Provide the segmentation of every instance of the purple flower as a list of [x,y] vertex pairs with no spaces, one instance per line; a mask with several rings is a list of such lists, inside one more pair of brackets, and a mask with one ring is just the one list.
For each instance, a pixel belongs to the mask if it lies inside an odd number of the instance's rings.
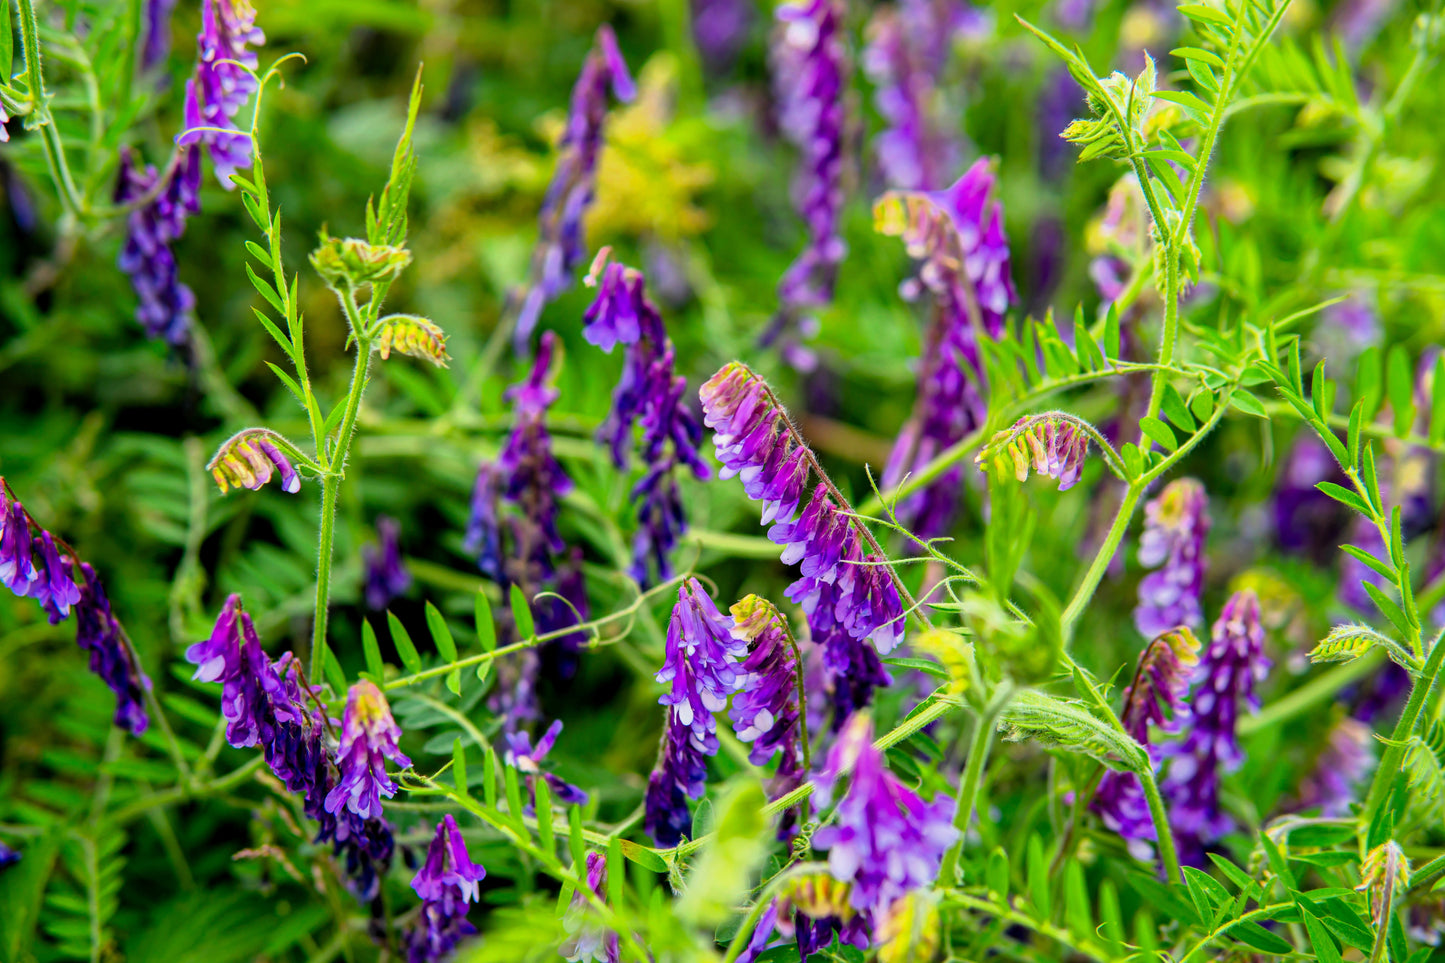
[[830,751],[824,769],[815,779],[822,807],[831,803],[843,774],[850,773],[847,791],[837,803],[834,820],[813,834],[814,847],[828,851],[829,870],[836,879],[852,884],[848,902],[861,915],[878,921],[895,900],[935,882],[944,852],[959,835],[952,823],[955,800],[941,794],[927,804],[886,768],[882,753],[873,744],[872,720],[865,712],[850,717]]
[[134,735],[141,735],[148,726],[148,717],[144,705],[144,694],[151,689],[151,682],[139,669],[132,650],[111,610],[110,603],[98,578],[90,565],[82,562],[79,566],[81,572],[80,597],[74,609],[77,620],[76,644],[90,653],[89,669],[103,680],[116,696],[115,724]]
[[782,546],[781,560],[786,564],[798,563],[801,577],[786,589],[787,597],[804,608],[814,640],[825,647],[825,663],[836,684],[844,667],[863,669],[847,680],[862,687],[855,697],[865,703],[874,685],[888,682],[874,653],[862,651],[861,641],[868,638],[879,653],[887,654],[898,643],[903,631],[903,609],[888,563],[876,554],[865,554],[859,526],[834,500],[826,485],[819,482],[801,515],[796,513],[810,476],[811,455],[762,382],[746,366],[734,361],[723,368],[700,389],[705,423],[715,431],[714,442],[724,478],[737,474],[748,497],[763,503],[763,522],[772,522],[768,538]]
[[500,480],[496,467],[489,463],[483,463],[478,470],[472,494],[470,515],[463,545],[465,551],[476,556],[479,569],[489,578],[500,583],[503,579],[501,547],[501,529],[498,513],[498,502],[500,491]]
[[410,759],[397,746],[401,731],[394,721],[385,696],[373,683],[363,680],[350,686],[336,761],[341,774],[340,782],[326,795],[325,808],[333,814],[345,809],[366,820],[381,814],[380,795],[393,796],[397,787],[385,772],[387,759],[404,768],[411,765]]
[[27,592],[29,597],[36,600],[48,614],[50,625],[58,624],[69,616],[72,607],[80,601],[81,592],[73,577],[70,557],[61,555],[50,532],[42,530],[32,543],[32,559],[38,557],[41,563],[35,567],[36,578],[30,583]]
[[525,520],[519,555],[526,560],[539,559],[550,570],[545,555],[562,551],[566,546],[557,528],[558,499],[572,491],[573,483],[552,454],[551,439],[545,423],[546,411],[559,395],[550,378],[556,340],[553,332],[545,332],[542,338],[536,358],[526,379],[506,389],[505,398],[512,403],[515,417],[514,426],[497,460],[502,496],[518,508]]
[[1141,580],[1138,589],[1139,602],[1134,613],[1135,624],[1141,634],[1152,637],[1180,625],[1198,628],[1202,621],[1200,606],[1205,561],[1204,544],[1210,522],[1207,512],[1207,498],[1203,486],[1191,477],[1174,480],[1145,506],[1146,526],[1140,541],[1138,559],[1143,566],[1159,569]]
[[561,719],[554,721],[534,747],[528,733],[524,731],[504,733],[508,747],[505,754],[505,762],[514,767],[523,775],[529,788],[528,815],[532,814],[535,804],[535,782],[538,777],[544,779],[550,788],[554,799],[564,805],[585,805],[589,798],[587,793],[556,775],[541,768],[540,763],[550,751],[563,726]]
[[781,615],[771,603],[755,595],[749,595],[732,606],[733,637],[747,643],[749,648],[741,666],[743,674],[730,710],[735,732],[741,741],[753,744],[749,759],[756,765],[765,765],[780,751],[779,774],[794,773],[801,768],[797,654]]
[[694,41],[708,68],[715,73],[724,73],[731,67],[747,38],[754,16],[753,4],[748,0],[691,0],[691,22]]
[[670,555],[688,526],[675,471],[685,465],[699,480],[710,477],[710,470],[697,451],[703,431],[686,399],[686,379],[676,374],[674,351],[658,310],[647,297],[643,273],[608,260],[609,249],[601,250],[586,283],[598,286],[598,296],[586,313],[585,339],[609,352],[616,343],[627,345],[627,353],[608,417],[597,433],[599,442],[609,445],[615,466],[626,468],[634,424],[643,426],[638,446],[647,463],[647,471],[630,493],[638,508],[639,527],[634,538],[633,559],[629,572],[639,584],[648,585],[652,569],[661,580],[671,576]]
[[0,842],[0,871],[19,862],[22,857],[22,853],[16,849],[10,847],[2,842]]
[[223,443],[207,466],[223,494],[232,486],[258,490],[269,481],[278,473],[283,491],[294,494],[300,490],[300,477],[287,457],[274,442],[275,433],[263,428],[248,428],[239,432]]
[[868,41],[862,55],[862,65],[875,87],[874,101],[887,126],[874,138],[874,153],[887,186],[907,190],[933,190],[941,188],[961,165],[962,148],[956,136],[951,136],[945,125],[945,106],[941,101],[942,75],[953,38],[968,27],[967,10],[959,0],[900,0],[896,5],[877,7],[867,26]]
[[32,585],[40,576],[33,562],[33,542],[28,515],[19,500],[7,497],[4,487],[0,487],[0,579],[16,596],[27,597]]
[[[1198,663],[1199,642],[1188,627],[1180,626],[1153,639],[1140,657],[1134,679],[1124,693],[1121,721],[1131,736],[1148,749],[1155,765],[1162,754],[1159,747],[1151,745],[1150,726],[1172,734],[1189,715],[1185,700],[1193,672]],[[1153,858],[1149,842],[1157,837],[1138,776],[1133,773],[1108,770],[1101,780],[1090,808],[1099,815],[1104,825],[1116,832],[1128,842],[1131,852],[1139,859]]]
[[1184,861],[1202,865],[1205,846],[1233,828],[1233,821],[1219,806],[1220,773],[1235,770],[1244,759],[1235,730],[1241,700],[1256,710],[1259,706],[1254,683],[1263,678],[1271,662],[1263,655],[1263,633],[1257,596],[1248,588],[1231,596],[1213,627],[1211,640],[1199,661],[1189,702],[1189,722],[1183,743],[1167,746],[1168,774],[1161,787],[1169,806],[1171,821]]
[[1345,715],[1331,729],[1324,748],[1319,754],[1313,769],[1300,786],[1296,809],[1318,809],[1324,818],[1339,818],[1349,816],[1356,788],[1369,772],[1375,760],[1372,732],[1367,723]]
[[487,875],[484,867],[471,861],[464,841],[453,817],[447,813],[437,825],[436,834],[429,845],[425,862],[412,881],[412,887],[423,902],[415,927],[408,939],[408,963],[431,963],[450,954],[460,939],[477,931],[466,919],[468,905],[479,900],[479,882]]
[[1316,487],[1319,481],[1345,482],[1338,465],[1327,448],[1312,431],[1305,430],[1295,439],[1284,462],[1283,470],[1276,482],[1272,496],[1275,537],[1281,549],[1290,553],[1302,552],[1313,558],[1320,558],[1336,549],[1341,520],[1340,505]]
[[399,524],[387,515],[377,517],[376,526],[379,545],[363,549],[363,561],[365,572],[365,597],[368,608],[379,611],[385,609],[393,599],[405,593],[411,585],[411,575],[402,562],[399,547]]
[[257,86],[253,73],[258,63],[256,52],[249,47],[265,43],[264,33],[255,26],[255,11],[249,0],[202,0],[202,29],[198,37],[198,58],[196,75],[186,82],[185,130],[175,138],[178,145],[203,144],[209,151],[218,181],[228,190],[234,187],[229,177],[237,169],[249,168],[251,161],[251,137],[235,125],[234,119]]
[[710,751],[699,748],[694,741],[690,726],[682,722],[676,712],[668,712],[659,751],[658,762],[650,775],[644,801],[644,828],[657,846],[667,847],[676,846],[690,829],[691,819],[687,804],[687,798],[700,798],[706,787],[706,769],[705,756],[716,753],[715,741]]
[[1320,312],[1319,321],[1314,330],[1314,340],[1322,357],[1328,358],[1332,366],[1349,366],[1365,348],[1380,342],[1382,334],[1380,319],[1370,295],[1357,291],[1347,299],[1330,305]]
[[[1086,103],[1081,88],[1064,67],[1060,66],[1050,72],[1039,95],[1037,109],[1038,153],[1040,170],[1046,179],[1058,181],[1070,166],[1071,148],[1059,135],[1072,121],[1086,111]],[[1057,7],[1061,12],[1069,6],[1091,7],[1094,0],[1066,0]],[[1104,296],[1106,301],[1113,301],[1116,294]]]
[[583,219],[593,200],[597,165],[603,142],[603,127],[608,111],[608,90],[620,102],[631,102],[636,90],[610,25],[599,26],[594,47],[586,59],[572,92],[569,119],[560,143],[557,165],[539,214],[539,242],[532,261],[529,284],[518,313],[513,340],[519,353],[524,350],[545,306],[571,284],[573,272],[585,259]]
[[[583,919],[589,908],[589,900],[580,892],[575,892],[563,920],[564,929],[574,935],[561,947],[561,955],[570,963],[619,963],[620,957],[619,939],[617,933],[586,924]],[[586,857],[586,885],[596,899],[603,900],[607,874],[606,858],[598,852],[589,852]]]
[[167,57],[170,51],[171,39],[171,20],[176,0],[147,0],[145,12],[146,26],[142,51],[142,69],[147,71],[162,63]]
[[[877,204],[874,217],[881,231],[902,237],[909,253],[921,261],[918,277],[904,284],[903,292],[910,300],[926,289],[932,295],[934,320],[928,329],[919,370],[916,408],[896,442],[884,472],[884,486],[897,485],[907,473],[920,471],[936,456],[957,443],[984,421],[986,413],[980,387],[984,376],[976,342],[982,334],[996,338],[1002,331],[1004,311],[1016,297],[1009,274],[1009,249],[1002,231],[1002,206],[990,202],[995,178],[988,161],[977,162],[948,191],[887,193]],[[926,537],[944,535],[952,525],[963,480],[962,468],[956,466],[899,505],[902,521]]]
[[169,246],[183,234],[187,215],[199,212],[200,158],[197,150],[181,150],[174,167],[167,171],[165,183],[152,165],[139,169],[129,148],[122,148],[120,173],[115,195],[116,204],[127,205],[149,196],[151,200],[131,210],[127,218],[127,233],[117,264],[129,276],[139,301],[136,317],[151,338],[163,338],[175,348],[187,343],[196,300],[191,289],[179,280],[177,264]]
[[773,50],[774,85],[778,104],[778,123],[783,133],[803,154],[793,182],[793,202],[807,225],[808,243],[779,282],[780,311],[763,340],[766,345],[783,338],[785,358],[801,371],[810,369],[816,360],[797,340],[817,324],[800,316],[805,311],[831,303],[838,268],[847,250],[839,231],[839,216],[845,197],[843,185],[844,139],[847,120],[845,89],[850,71],[844,31],[842,0],[786,0],[775,11],[779,26]]

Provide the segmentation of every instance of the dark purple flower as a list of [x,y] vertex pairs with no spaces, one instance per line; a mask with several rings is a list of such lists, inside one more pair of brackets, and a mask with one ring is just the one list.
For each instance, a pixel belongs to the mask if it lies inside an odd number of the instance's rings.
[[227,191],[233,187],[230,177],[235,170],[251,166],[251,137],[235,125],[234,119],[258,85],[253,73],[258,63],[257,54],[251,47],[265,43],[264,33],[255,26],[255,11],[249,0],[202,0],[202,29],[198,37],[198,58],[196,75],[186,82],[185,130],[175,138],[178,145],[204,144],[210,154],[218,181]]
[[[620,947],[618,934],[586,923],[583,919],[589,910],[589,900],[579,891],[574,894],[563,920],[563,927],[573,936],[561,947],[561,955],[570,963],[620,963]],[[603,900],[607,876],[606,858],[599,852],[589,852],[586,857],[586,885],[596,899]]]
[[573,483],[552,454],[551,437],[545,424],[546,411],[559,395],[551,380],[551,369],[557,340],[551,331],[542,336],[536,358],[526,379],[506,389],[505,397],[512,403],[515,419],[514,426],[497,460],[502,496],[518,508],[528,527],[519,555],[526,559],[562,551],[566,546],[557,528],[558,499],[572,491]]
[[1323,558],[1325,553],[1334,553],[1341,526],[1341,506],[1317,487],[1319,481],[1346,483],[1337,463],[1327,448],[1312,431],[1306,430],[1297,437],[1291,446],[1271,496],[1276,540],[1282,550],[1289,552],[1303,552],[1314,558]]
[[1325,746],[1318,756],[1313,769],[1301,783],[1295,809],[1318,809],[1323,818],[1339,818],[1349,816],[1356,790],[1370,770],[1375,760],[1373,733],[1367,724],[1355,718],[1344,716],[1331,728]]
[[[558,562],[552,582],[556,595],[538,600],[536,616],[539,634],[548,634],[575,626],[590,619],[590,609],[583,570],[583,552],[574,546]],[[548,641],[542,649],[549,671],[555,672],[555,678],[570,679],[575,672],[580,653],[588,640],[587,630],[580,629]]]
[[447,813],[442,819],[429,846],[425,863],[413,879],[412,887],[423,902],[415,927],[408,939],[408,963],[431,963],[449,955],[461,938],[476,933],[476,928],[466,920],[468,905],[479,900],[479,882],[487,875],[484,867],[471,861],[464,841],[453,817]]
[[498,501],[500,494],[500,479],[496,467],[489,462],[479,466],[472,494],[470,515],[463,545],[465,551],[475,556],[479,569],[489,578],[499,583],[503,580],[501,545],[501,529],[498,513]]
[[116,697],[115,724],[135,735],[141,735],[148,726],[148,717],[144,705],[144,695],[151,687],[151,682],[139,669],[132,650],[112,612],[106,593],[91,566],[83,561],[79,566],[81,573],[80,598],[73,610],[77,619],[77,644],[90,653],[89,667],[111,688]]
[[872,720],[865,712],[850,717],[829,752],[824,770],[815,778],[821,807],[834,800],[841,778],[848,773],[848,791],[838,800],[833,821],[814,833],[813,846],[829,852],[829,868],[835,879],[852,884],[848,902],[859,914],[877,921],[897,899],[934,883],[945,851],[960,834],[951,822],[956,802],[942,793],[927,804],[886,768],[881,751],[874,746]]
[[0,871],[20,861],[22,854],[19,850],[13,848],[0,841]]
[[774,87],[777,95],[779,127],[802,154],[793,183],[793,201],[807,228],[808,243],[778,283],[780,310],[763,339],[766,345],[782,340],[786,360],[801,370],[812,369],[815,357],[798,341],[817,325],[803,313],[831,303],[838,268],[847,250],[839,229],[839,217],[845,197],[843,183],[845,130],[847,123],[845,90],[850,70],[841,0],[787,0],[775,10],[779,26],[773,50]]
[[3,488],[0,488],[0,579],[16,596],[27,597],[32,585],[40,576],[33,562],[33,542],[28,515],[18,499],[9,498]]
[[540,763],[550,751],[564,724],[560,719],[553,722],[534,747],[528,733],[524,731],[503,733],[508,747],[505,753],[505,761],[523,775],[529,788],[529,800],[526,808],[528,815],[532,814],[535,803],[535,780],[540,777],[546,781],[552,792],[552,798],[563,805],[585,805],[589,798],[586,792],[541,767]]
[[[1181,626],[1154,638],[1141,655],[1134,679],[1124,693],[1120,719],[1131,736],[1148,749],[1155,765],[1163,753],[1159,747],[1151,744],[1151,726],[1166,734],[1176,732],[1188,713],[1185,700],[1194,670],[1198,663],[1199,642],[1189,627]],[[1157,838],[1138,775],[1109,769],[1102,777],[1090,807],[1108,827],[1125,839],[1136,858],[1152,859],[1151,841]]]
[[1190,715],[1183,742],[1167,746],[1168,773],[1160,788],[1169,804],[1170,821],[1181,849],[1181,860],[1198,865],[1203,863],[1205,846],[1233,828],[1233,820],[1219,807],[1220,774],[1236,769],[1244,759],[1235,730],[1241,701],[1255,709],[1259,706],[1254,684],[1265,676],[1271,662],[1263,654],[1264,631],[1260,621],[1259,603],[1254,591],[1246,589],[1231,596],[1213,627],[1211,641],[1201,655],[1189,701]]
[[737,691],[743,679],[736,661],[747,653],[746,642],[733,637],[733,619],[722,614],[695,577],[681,584],[668,626],[664,664],[655,677],[659,683],[670,684],[670,689],[658,699],[682,725],[688,728],[699,747],[711,755],[717,751],[715,713],[725,709],[729,697]]
[[171,40],[171,20],[176,0],[146,0],[145,16],[146,20],[144,39],[142,50],[142,70],[150,70],[165,60],[170,52]]
[[799,564],[801,577],[786,590],[787,597],[804,608],[814,640],[825,647],[825,662],[836,683],[844,666],[866,670],[847,680],[864,688],[855,694],[863,701],[870,697],[873,683],[887,681],[874,653],[861,651],[860,641],[868,638],[878,653],[886,654],[898,643],[903,631],[903,609],[888,563],[875,554],[865,554],[858,524],[838,505],[824,483],[819,483],[800,516],[796,514],[811,473],[810,453],[774,402],[764,383],[743,364],[734,361],[723,368],[700,389],[705,424],[714,429],[717,455],[724,466],[722,478],[737,474],[749,498],[763,502],[763,522],[772,522],[768,537],[783,547],[781,558],[785,564]]
[[368,608],[379,611],[385,609],[393,599],[405,593],[411,586],[411,575],[402,562],[399,547],[399,524],[387,515],[377,517],[376,526],[379,545],[363,549],[363,561],[365,572],[365,597]]
[[867,26],[867,43],[862,55],[862,66],[875,86],[875,104],[886,125],[874,139],[874,153],[887,186],[907,190],[937,190],[953,178],[961,164],[962,150],[958,137],[949,132],[946,118],[956,116],[947,112],[941,98],[943,73],[953,38],[968,28],[967,8],[958,0],[901,0],[895,5],[877,7]]
[[363,680],[351,686],[344,715],[337,763],[342,778],[326,797],[325,808],[333,814],[345,809],[366,820],[381,814],[380,795],[393,796],[397,787],[386,773],[385,766],[387,759],[402,767],[410,767],[411,761],[397,746],[401,731],[394,721],[385,696],[373,683]]
[[770,602],[755,595],[749,595],[732,606],[733,636],[747,643],[749,648],[741,666],[742,676],[730,710],[735,732],[740,740],[752,744],[750,759],[756,765],[765,765],[780,752],[779,773],[794,772],[801,767],[797,654],[779,612]]
[[715,73],[724,73],[731,67],[747,38],[754,16],[754,5],[748,0],[691,0],[691,22],[694,41],[708,68]]
[[[1070,165],[1072,150],[1059,135],[1074,119],[1087,111],[1082,89],[1062,65],[1049,73],[1040,92],[1037,109],[1038,124],[1037,129],[1039,166],[1044,177],[1053,181],[1062,178]],[[1091,6],[1094,0],[1066,0],[1058,6],[1061,11],[1068,5]],[[1106,296],[1106,300],[1113,300],[1115,296]]]
[[68,617],[72,607],[80,601],[81,592],[73,577],[70,557],[61,555],[50,532],[42,530],[32,543],[33,552],[32,559],[38,557],[41,563],[35,568],[36,578],[30,583],[27,593],[29,597],[35,599],[48,614],[49,621],[52,625],[57,624]]
[[1141,634],[1152,637],[1180,625],[1198,628],[1202,621],[1200,606],[1205,561],[1204,544],[1210,522],[1207,512],[1207,498],[1203,486],[1193,478],[1180,478],[1167,485],[1160,495],[1145,505],[1146,527],[1140,541],[1138,559],[1143,566],[1159,569],[1141,580],[1138,589],[1139,602],[1134,613],[1135,624]]
[[127,218],[127,233],[117,264],[129,276],[139,301],[135,316],[151,338],[163,338],[176,348],[187,343],[195,305],[194,292],[179,280],[177,265],[170,246],[184,231],[187,215],[199,212],[200,157],[196,150],[181,150],[163,185],[154,166],[138,167],[129,148],[123,148],[115,201],[124,206],[150,195],[153,199],[131,210]]
[[688,798],[700,798],[706,789],[706,755],[716,753],[715,743],[710,753],[700,749],[694,741],[690,727],[681,721],[677,713],[668,711],[657,763],[650,775],[644,801],[644,828],[657,846],[670,847],[678,844],[691,827],[691,819],[687,803]]
[[638,446],[647,464],[647,471],[630,493],[638,508],[639,527],[634,538],[633,561],[629,571],[640,584],[647,585],[654,568],[660,580],[671,576],[670,555],[688,526],[676,475],[679,468],[686,467],[700,480],[712,474],[697,452],[703,431],[687,401],[686,379],[676,374],[674,350],[659,313],[647,296],[643,273],[608,260],[609,249],[602,249],[586,282],[598,286],[598,296],[586,313],[585,339],[609,352],[617,342],[628,346],[622,374],[614,393],[612,408],[598,432],[598,440],[609,446],[615,466],[623,469],[628,464],[634,424],[643,426]]
[[513,336],[518,353],[525,349],[544,307],[571,284],[573,273],[586,257],[582,222],[594,196],[597,161],[603,144],[603,127],[608,111],[608,90],[617,101],[631,102],[636,90],[610,25],[599,26],[594,47],[586,59],[572,92],[569,118],[560,143],[557,165],[539,214],[539,240],[532,262],[528,287],[518,313]]

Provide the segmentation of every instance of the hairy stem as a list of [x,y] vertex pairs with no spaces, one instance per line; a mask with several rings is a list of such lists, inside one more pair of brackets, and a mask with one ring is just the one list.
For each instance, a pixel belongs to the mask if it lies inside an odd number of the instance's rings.
[[1006,681],[987,707],[978,716],[960,786],[953,823],[959,836],[946,852],[941,863],[939,878],[946,886],[955,885],[957,868],[968,829],[971,823],[982,776],[994,737],[995,721],[1012,695],[1011,686]]
[[1371,825],[1388,795],[1403,762],[1406,749],[1402,744],[1414,735],[1425,704],[1438,679],[1445,656],[1445,642],[1437,638],[1430,652],[1425,666],[1415,683],[1376,772],[1367,797],[1363,825]]

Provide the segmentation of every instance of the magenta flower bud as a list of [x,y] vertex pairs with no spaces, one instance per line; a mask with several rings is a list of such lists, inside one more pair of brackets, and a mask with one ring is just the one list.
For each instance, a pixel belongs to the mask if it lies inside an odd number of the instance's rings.
[[380,796],[393,797],[398,788],[386,773],[385,765],[388,760],[402,767],[410,767],[411,761],[397,746],[401,731],[394,721],[385,696],[373,683],[363,680],[350,687],[343,721],[337,764],[341,774],[340,782],[328,794],[325,801],[326,811],[339,814],[344,808],[365,820],[381,815]]

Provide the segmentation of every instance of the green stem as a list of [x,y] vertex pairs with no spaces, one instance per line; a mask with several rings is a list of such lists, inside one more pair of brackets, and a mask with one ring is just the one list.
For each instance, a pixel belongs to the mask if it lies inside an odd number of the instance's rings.
[[1416,726],[1428,697],[1436,683],[1445,657],[1445,641],[1437,639],[1431,650],[1427,663],[1415,683],[1372,782],[1365,808],[1364,826],[1372,825],[1392,786],[1402,764],[1405,752],[1403,744],[1415,734]]
[[1142,493],[1142,487],[1136,482],[1127,488],[1108,533],[1061,617],[1061,627],[1065,648],[1070,642],[1074,625],[1092,598],[1127,530],[1135,507]]
[[1422,891],[1431,886],[1436,880],[1445,875],[1445,853],[1432,859],[1415,870],[1410,877],[1409,884],[1411,892]]
[[1143,789],[1154,826],[1156,830],[1157,841],[1166,879],[1171,884],[1180,882],[1182,878],[1177,852],[1166,810],[1154,774],[1150,768],[1136,773]]
[[49,110],[49,97],[45,91],[38,33],[38,25],[33,0],[19,0],[20,28],[25,66],[26,80],[34,107],[35,122],[39,130],[48,168],[63,203],[72,214],[80,215],[86,212],[86,205],[76,188],[70,173],[63,146]]
[[1006,682],[1000,687],[1004,690],[996,695],[985,710],[977,718],[967,761],[961,780],[953,824],[958,831],[958,837],[946,852],[941,863],[939,878],[945,886],[955,885],[957,870],[967,832],[971,822],[986,763],[992,744],[997,716],[1007,704],[1012,693],[1010,684]]

